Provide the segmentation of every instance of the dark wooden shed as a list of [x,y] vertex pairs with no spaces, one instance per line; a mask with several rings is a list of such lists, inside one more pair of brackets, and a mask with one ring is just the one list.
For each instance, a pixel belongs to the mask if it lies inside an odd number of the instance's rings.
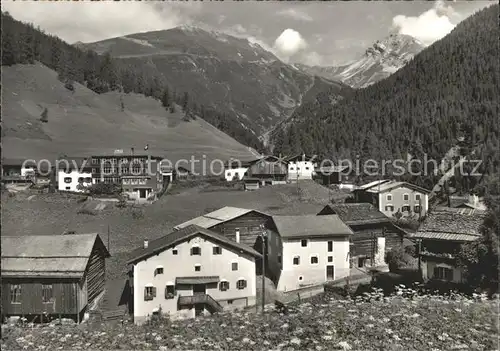
[[86,234],[37,236],[21,236],[17,237],[1,236],[2,312],[2,318],[10,316],[25,316],[28,320],[54,318],[61,317],[73,319],[79,323],[87,310],[99,297],[105,290],[105,258],[110,257],[109,253],[98,234]]

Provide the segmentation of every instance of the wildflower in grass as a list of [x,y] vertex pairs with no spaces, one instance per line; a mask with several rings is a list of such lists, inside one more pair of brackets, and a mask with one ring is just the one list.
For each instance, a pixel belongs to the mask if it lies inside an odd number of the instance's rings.
[[352,348],[347,342],[343,341],[341,342],[339,342],[338,345],[340,347],[344,350],[351,350]]

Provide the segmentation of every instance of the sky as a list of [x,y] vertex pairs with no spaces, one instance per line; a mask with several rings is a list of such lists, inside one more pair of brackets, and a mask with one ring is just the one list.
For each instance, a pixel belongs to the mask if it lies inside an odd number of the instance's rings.
[[205,29],[216,30],[258,43],[284,61],[311,65],[334,66],[354,60],[376,41],[392,33],[408,34],[429,45],[445,36],[461,21],[480,9],[495,2],[491,1],[387,1],[318,2],[314,1],[289,2],[257,2],[253,1],[237,2],[195,2],[120,1],[92,2],[84,1],[30,2],[2,0],[2,11],[8,11],[15,19],[32,23],[49,33],[58,36],[69,43],[82,42],[92,42],[135,33],[168,29],[183,25],[197,26]]

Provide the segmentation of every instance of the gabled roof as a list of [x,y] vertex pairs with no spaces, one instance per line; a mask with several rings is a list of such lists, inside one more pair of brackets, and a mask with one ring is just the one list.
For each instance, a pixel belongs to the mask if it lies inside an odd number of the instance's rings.
[[253,161],[252,164],[258,163],[259,161],[276,162],[287,163],[287,161],[285,158],[281,158],[276,156],[271,155],[267,155]]
[[478,239],[481,235],[480,229],[483,223],[486,213],[485,211],[473,209],[445,208],[443,207],[437,207],[427,217],[417,232],[410,236],[414,238],[442,240],[455,241],[472,241]]
[[355,190],[366,190],[378,185],[384,184],[385,183],[390,181],[388,180],[377,180],[360,186]]
[[99,242],[105,251],[105,256],[109,258],[109,253],[97,233],[89,234],[22,236],[18,237],[8,236],[1,236],[1,261],[2,265],[1,270],[3,276],[18,277],[48,277],[77,278],[83,276],[94,245]]
[[255,159],[251,160],[244,161],[238,160],[230,160],[225,163],[224,166],[226,168],[232,169],[237,168],[246,168],[250,166],[254,163],[260,160],[261,159]]
[[267,216],[270,216],[262,212],[252,209],[247,209],[227,206],[217,210],[203,215],[190,220],[186,222],[180,224],[174,227],[174,229],[180,229],[190,225],[195,225],[199,226],[203,228],[210,228],[216,225],[239,217],[251,212],[257,212]]
[[151,256],[161,252],[181,242],[197,236],[202,236],[227,247],[234,249],[235,251],[244,252],[255,257],[262,257],[259,253],[250,247],[227,238],[222,235],[196,225],[189,225],[179,230],[176,230],[162,237],[148,243],[148,248],[140,247],[131,252],[128,264],[132,264],[144,260]]
[[302,215],[300,216],[272,216],[274,222],[278,231],[282,238],[297,238],[320,237],[343,236],[353,235],[352,230],[336,215],[326,215],[322,216],[310,215]]
[[319,213],[324,212],[338,215],[345,224],[349,225],[377,224],[380,223],[392,223],[389,217],[386,216],[370,203],[341,203],[339,204],[329,204]]
[[286,158],[285,159],[286,162],[309,161],[318,161],[317,157],[314,154],[314,156],[302,154],[295,154],[297,155],[293,155]]
[[368,192],[375,193],[383,193],[391,190],[397,188],[404,187],[426,194],[430,193],[431,191],[408,182],[403,182],[391,180],[392,181],[385,182],[381,182],[369,187],[363,189]]

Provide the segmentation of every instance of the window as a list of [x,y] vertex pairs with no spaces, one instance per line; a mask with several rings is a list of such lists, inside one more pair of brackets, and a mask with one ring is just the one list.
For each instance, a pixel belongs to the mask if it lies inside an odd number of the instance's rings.
[[386,206],[385,207],[385,211],[393,212],[394,210],[394,206],[392,205],[388,205]]
[[231,172],[228,172],[228,177],[231,177],[232,176]]
[[91,177],[87,177],[83,180],[87,183],[91,183],[92,182],[92,178]]
[[175,285],[171,284],[167,284],[165,288],[165,299],[172,299],[174,298],[176,293],[175,289]]
[[12,304],[20,304],[21,302],[21,285],[11,285],[10,288],[10,300]]
[[218,246],[214,246],[213,249],[213,255],[221,255],[222,253],[222,248]]
[[246,280],[242,279],[239,279],[237,282],[237,289],[240,289],[241,290],[246,288],[247,284]]
[[409,194],[404,194],[403,197],[404,201],[408,201],[409,199]]
[[402,212],[410,212],[411,208],[409,205],[404,205],[406,206],[402,206]]
[[318,264],[319,262],[318,256],[311,256],[310,260],[311,264]]
[[219,287],[220,291],[225,291],[229,290],[229,282],[227,281],[222,281],[219,283]]
[[227,304],[233,304],[233,300],[227,300]]
[[197,246],[195,246],[191,248],[191,256],[196,255],[201,255],[201,248]]
[[434,267],[434,273],[433,278],[436,279],[451,281],[453,280],[453,270],[449,268],[443,267]]
[[65,183],[71,183],[72,182],[72,178],[70,177],[65,177],[64,180]]
[[231,267],[232,271],[237,271],[238,269],[238,262],[232,262]]
[[173,255],[178,255],[178,250],[177,249],[173,249],[172,252]]
[[78,179],[78,183],[83,183],[84,179],[83,177],[79,177]]
[[303,281],[303,276],[299,276],[298,279],[299,281]]
[[328,241],[328,252],[333,252],[333,241]]
[[291,166],[290,169],[291,171],[295,170],[293,166]]
[[392,201],[392,194],[387,194],[386,199],[388,201]]
[[295,256],[293,259],[293,265],[299,265],[300,263],[300,258],[299,256]]
[[154,274],[155,276],[161,274],[165,273],[164,272],[164,271],[163,267],[157,267],[155,270]]
[[99,163],[98,159],[92,158],[91,164],[92,163],[94,165]]
[[305,167],[306,170],[309,170],[309,167]]
[[154,299],[155,296],[156,298],[156,288],[151,286],[146,286],[144,290],[144,301],[149,301]]
[[307,247],[308,242],[307,239],[303,239],[302,241],[301,239],[301,246],[303,247]]
[[333,262],[333,256],[328,256],[328,262]]
[[65,186],[65,190],[71,190],[71,187],[67,186],[66,188]]
[[414,212],[416,213],[420,213],[421,211],[421,207],[419,205],[415,205],[417,206],[414,206]]
[[282,264],[282,256],[280,255],[278,255],[277,260],[278,258],[278,263],[281,264]]
[[196,263],[195,267],[194,267],[196,272],[200,272],[201,270],[201,265],[197,264]]
[[419,201],[421,197],[420,194],[415,194],[415,200]]

